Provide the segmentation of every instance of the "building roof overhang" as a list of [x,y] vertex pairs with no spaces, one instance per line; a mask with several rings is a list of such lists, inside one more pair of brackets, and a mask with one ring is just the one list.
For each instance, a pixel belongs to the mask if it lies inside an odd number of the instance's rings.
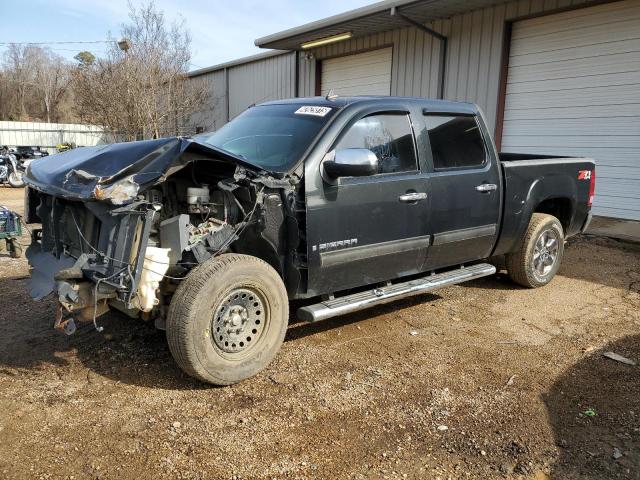
[[257,47],[285,50],[300,50],[303,44],[349,32],[353,38],[403,27],[414,22],[424,25],[436,20],[449,18],[455,15],[497,4],[506,3],[506,0],[386,0],[369,5],[260,38],[254,41]]

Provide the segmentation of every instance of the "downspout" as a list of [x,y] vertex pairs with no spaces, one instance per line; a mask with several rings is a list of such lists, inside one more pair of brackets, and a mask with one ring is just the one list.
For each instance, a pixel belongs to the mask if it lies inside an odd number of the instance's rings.
[[441,43],[439,63],[439,75],[438,98],[444,99],[445,93],[446,63],[448,43],[448,38],[440,33],[416,21],[405,15],[396,8],[398,7],[392,7],[390,10],[390,16],[396,16],[418,29],[438,39]]
[[438,90],[438,95],[440,99],[445,99],[446,73],[446,64],[448,44],[448,38],[444,35],[441,39],[440,57],[439,61],[440,65],[439,66],[440,76]]
[[228,67],[225,67],[224,70],[225,84],[226,106],[226,122],[227,124],[230,120],[230,98],[229,94],[230,90],[229,85],[229,71]]
[[295,55],[295,64],[294,69],[295,67],[294,80],[295,84],[294,85],[294,97],[298,98],[299,96],[299,60],[300,52],[296,50],[294,51]]

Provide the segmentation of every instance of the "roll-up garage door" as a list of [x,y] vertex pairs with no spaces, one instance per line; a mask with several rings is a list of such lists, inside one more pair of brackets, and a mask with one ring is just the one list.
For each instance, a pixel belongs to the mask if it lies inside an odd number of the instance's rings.
[[593,157],[597,164],[597,187],[593,210],[595,214],[613,217],[640,220],[640,0],[626,0],[517,22],[513,24],[505,104],[502,150],[510,152],[526,152]]
[[364,95],[390,95],[391,81],[392,47],[382,49],[378,49],[362,53],[324,60],[321,66],[321,95],[325,95],[331,90],[341,96]]

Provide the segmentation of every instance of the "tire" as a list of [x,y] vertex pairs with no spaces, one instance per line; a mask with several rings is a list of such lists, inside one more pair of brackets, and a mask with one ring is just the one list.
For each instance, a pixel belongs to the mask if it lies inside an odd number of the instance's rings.
[[20,245],[16,239],[11,239],[9,240],[9,244],[10,256],[13,258],[19,258],[22,256],[23,250],[22,245]]
[[8,182],[10,186],[16,188],[20,188],[24,187],[25,184],[23,178],[23,173],[19,171],[14,171],[9,174],[8,178]]
[[166,329],[166,334],[170,350],[177,364],[189,375],[205,382],[217,385],[230,385],[251,377],[266,367],[273,359],[283,343],[288,323],[289,307],[286,289],[278,273],[267,263],[255,257],[236,254],[225,254],[211,259],[194,269],[178,287],[169,307]]
[[528,228],[517,250],[506,255],[506,264],[508,273],[514,282],[528,288],[537,288],[548,284],[555,276],[560,266],[564,251],[564,231],[560,222],[555,216],[539,213],[533,213]]

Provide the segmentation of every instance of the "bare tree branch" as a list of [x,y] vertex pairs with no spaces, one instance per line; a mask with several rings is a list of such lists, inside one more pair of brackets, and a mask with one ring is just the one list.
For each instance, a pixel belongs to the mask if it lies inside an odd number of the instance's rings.
[[127,51],[120,50],[114,41],[105,58],[79,65],[75,75],[74,86],[78,107],[82,117],[91,122],[103,125],[111,131],[122,135],[128,140],[176,135],[190,133],[185,126],[190,115],[208,100],[208,88],[200,82],[189,82],[186,76],[191,58],[191,38],[182,21],[168,24],[162,11],[158,10],[152,1],[137,7],[130,4],[130,21],[122,26],[122,36],[128,40],[130,47]]

